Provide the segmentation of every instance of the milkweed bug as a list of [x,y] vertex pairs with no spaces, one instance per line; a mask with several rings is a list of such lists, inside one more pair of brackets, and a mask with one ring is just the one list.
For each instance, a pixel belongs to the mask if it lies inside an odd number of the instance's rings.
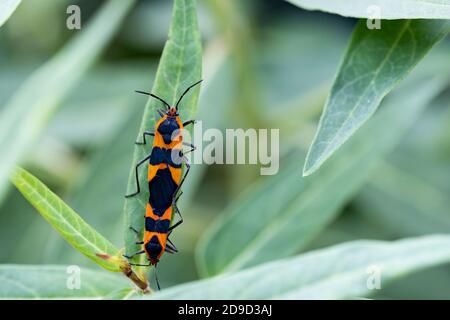
[[[146,136],[154,136],[151,153],[135,165],[135,175],[137,191],[125,197],[132,197],[140,193],[139,174],[139,167],[148,161],[148,173],[149,199],[146,207],[144,240],[135,243],[143,245],[143,249],[129,256],[125,255],[126,258],[130,259],[139,254],[146,254],[149,264],[144,265],[136,264],[130,264],[137,266],[156,266],[164,252],[175,253],[179,251],[168,237],[174,229],[182,223],[183,219],[176,203],[183,192],[178,193],[190,169],[190,164],[185,154],[196,149],[191,143],[183,142],[181,133],[185,126],[196,123],[193,119],[183,123],[179,117],[178,108],[180,103],[189,90],[203,81],[200,80],[187,88],[180,97],[175,106],[171,106],[163,99],[151,93],[140,91],[136,92],[150,96],[159,100],[165,105],[166,110],[157,110],[161,117],[156,124],[154,132],[144,132],[141,142],[137,141],[136,145],[147,145]],[[174,210],[180,217],[179,221],[171,226]],[[184,154],[182,150],[182,145],[186,145],[192,148]],[[182,163],[186,164],[186,171],[182,177]],[[173,155],[178,155],[179,161],[174,161]],[[138,235],[138,230],[130,227]],[[156,276],[156,281],[159,289],[159,283]]]

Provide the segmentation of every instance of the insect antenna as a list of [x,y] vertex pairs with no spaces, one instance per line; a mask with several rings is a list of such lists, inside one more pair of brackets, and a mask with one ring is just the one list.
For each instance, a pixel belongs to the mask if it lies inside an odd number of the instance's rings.
[[176,104],[175,109],[178,110],[178,106],[182,99],[190,89],[202,82],[204,80],[201,80],[188,87],[180,97]]
[[157,274],[157,269],[156,264],[154,270],[155,279],[157,286],[158,290],[161,290]]
[[151,93],[146,92],[137,90],[135,90],[135,92],[143,94],[148,95],[157,99],[166,105],[167,109],[170,109],[170,106],[166,101],[159,97]]

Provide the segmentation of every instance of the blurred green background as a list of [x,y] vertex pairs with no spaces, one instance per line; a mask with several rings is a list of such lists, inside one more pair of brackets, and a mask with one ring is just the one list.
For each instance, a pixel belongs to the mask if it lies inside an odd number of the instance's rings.
[[[304,154],[312,140],[325,99],[356,20],[301,10],[283,1],[238,1],[198,0],[199,22],[203,37],[205,86],[201,92],[198,119],[204,120],[204,127],[233,128],[280,128],[281,154],[288,154],[292,148],[301,148]],[[171,14],[171,0],[138,2],[101,58],[65,100],[39,140],[27,153],[24,166],[49,186],[69,204],[88,222],[119,247],[123,246],[123,224],[122,207],[135,139],[145,103],[133,90],[150,88],[167,33]],[[394,152],[384,161],[370,180],[344,208],[338,218],[309,245],[308,250],[357,239],[376,239],[391,240],[409,236],[447,232],[450,228],[450,128],[449,91],[436,99]],[[12,94],[29,75],[57,52],[78,31],[65,28],[66,9],[69,4],[78,4],[82,11],[82,28],[104,1],[87,1],[40,0],[23,2],[0,32],[0,108],[5,105]],[[199,237],[215,217],[220,216],[223,210],[256,181],[270,178],[259,175],[259,167],[251,165],[211,165],[194,168],[192,176],[187,179],[181,208],[186,222],[171,235],[180,252],[175,255],[166,254],[159,265],[158,274],[163,287],[197,279],[194,252]],[[0,206],[0,262],[24,264],[73,264],[98,268],[70,247],[37,213],[15,189],[11,188]],[[450,298],[450,268],[438,267],[407,277],[388,287],[382,298]],[[426,69],[427,63],[445,56],[449,43],[444,41],[420,64]],[[410,219],[410,212],[422,213],[423,220]],[[295,173],[301,178],[302,156]],[[439,219],[426,219],[427,214],[436,215]]]

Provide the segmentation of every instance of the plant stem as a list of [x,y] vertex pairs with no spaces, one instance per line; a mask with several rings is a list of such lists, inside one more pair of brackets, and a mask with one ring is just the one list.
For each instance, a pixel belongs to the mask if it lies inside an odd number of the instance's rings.
[[129,264],[122,268],[122,270],[123,274],[131,280],[135,285],[141,289],[143,293],[152,293],[152,291],[149,287],[147,281],[143,280],[136,275]]

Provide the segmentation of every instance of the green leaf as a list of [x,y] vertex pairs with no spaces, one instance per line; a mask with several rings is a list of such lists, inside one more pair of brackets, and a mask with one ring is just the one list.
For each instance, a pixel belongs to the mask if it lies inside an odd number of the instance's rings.
[[[127,80],[122,79],[120,91],[117,83],[112,82],[113,88],[118,93],[124,90],[123,94],[128,95],[127,99],[116,94],[112,100],[125,106],[120,114],[121,120],[114,125],[109,124],[107,139],[103,139],[102,143],[88,161],[85,172],[81,175],[72,191],[72,195],[67,201],[69,205],[83,217],[87,217],[88,213],[95,211],[95,215],[89,215],[89,224],[114,243],[122,243],[123,216],[121,210],[117,210],[122,206],[126,187],[123,183],[127,178],[129,165],[132,159],[133,144],[142,114],[141,96],[129,94],[142,83],[144,73],[137,78],[135,68],[123,64],[119,68],[126,73]],[[74,134],[79,138],[79,130],[83,130],[83,135],[90,136],[91,143],[93,132],[89,130],[90,124],[98,123],[98,118],[103,111],[111,113],[111,97],[109,97],[106,105],[96,112],[87,114],[80,119],[80,108],[95,110],[97,105],[88,102],[83,95],[82,103],[78,102],[74,109],[78,112],[71,112],[66,115],[67,119],[61,119],[61,134],[69,125],[75,126]],[[79,256],[75,250],[67,250],[68,246],[55,232],[46,241],[46,253],[43,257],[45,261],[64,261],[64,263],[77,263]],[[113,70],[109,70],[110,67],[104,69],[102,74],[89,75],[87,84],[84,80],[82,86],[85,90],[79,90],[86,95],[86,91],[91,95],[96,95],[87,88],[108,92],[107,88],[99,87],[99,81],[107,86],[112,84],[106,80],[112,77]],[[75,124],[68,124],[67,120],[75,118],[82,122]],[[142,69],[142,65],[138,64],[138,68]],[[89,114],[93,119],[88,119]],[[97,139],[101,134],[96,134]]]
[[90,226],[75,212],[56,195],[52,192],[39,180],[21,168],[17,168],[12,175],[12,181],[17,188],[23,195],[36,209],[62,236],[67,241],[76,249],[102,267],[108,270],[116,272],[122,271],[121,267],[123,267],[127,262],[120,254],[118,249],[114,247],[111,243]]
[[[96,151],[88,162],[87,169],[83,177],[79,180],[71,198],[67,201],[73,209],[80,213],[81,217],[88,217],[90,225],[107,237],[112,243],[121,243],[123,239],[121,231],[123,227],[123,220],[122,213],[119,208],[123,203],[125,188],[123,183],[128,177],[128,168],[132,157],[133,143],[141,114],[142,108],[136,104],[135,98],[126,102],[127,111],[122,114],[123,119],[110,134],[109,139]],[[47,254],[46,259],[53,261],[63,261],[67,263],[74,263],[80,258],[74,250],[67,250],[67,245],[61,241],[57,234],[52,234],[47,240]]]
[[434,235],[432,236],[406,239],[392,242],[376,241],[357,241],[338,245],[328,248],[307,253],[294,258],[277,261],[235,273],[223,275],[209,279],[177,286],[143,298],[144,299],[293,299],[338,299],[353,298],[378,293],[378,290],[369,290],[370,276],[380,269],[381,283],[382,290],[387,283],[405,275],[425,268],[450,262],[450,236],[444,235]]
[[0,153],[2,157],[2,164],[0,168],[0,201],[4,194],[9,173],[17,162],[26,154],[28,150],[38,138],[62,100],[82,77],[88,68],[110,41],[126,14],[135,1],[109,0],[93,19],[91,24],[84,28],[60,51],[50,60],[31,75],[27,80],[16,92],[0,114]]
[[[209,276],[220,273],[233,271],[291,255],[302,249],[338,214],[340,209],[366,181],[381,158],[392,150],[429,101],[441,90],[446,81],[431,81],[426,77],[413,82],[402,90],[403,94],[398,95],[355,136],[316,174],[310,177],[299,178],[297,156],[293,156],[287,164],[282,163],[280,172],[253,188],[225,212],[199,242],[197,260],[200,273]],[[409,109],[408,113],[404,113],[405,104]]]
[[380,19],[415,19],[419,18],[428,19],[450,19],[450,0],[394,0],[359,0],[355,1],[343,0],[286,0],[289,2],[304,9],[311,10],[318,10],[330,13],[337,14],[347,17],[368,18],[373,18],[374,13],[377,13],[376,9],[379,8]]
[[[119,287],[123,287],[127,285],[127,280],[123,277],[105,272],[101,272],[88,269],[80,269],[76,266],[48,265],[43,266],[35,265],[14,265],[0,265],[0,277],[2,285],[0,287],[0,299],[51,299],[98,298],[103,297]],[[79,289],[77,289],[77,281],[74,277],[79,275]]]
[[[196,0],[175,0],[169,35],[162,54],[151,92],[161,97],[170,104],[175,104],[178,98],[188,86],[201,79],[202,53],[199,28],[197,23]],[[145,208],[148,198],[148,193],[146,189],[146,182],[147,173],[143,167],[140,173],[141,193],[133,198],[126,199],[124,208],[125,220],[125,241],[126,253],[131,254],[141,249],[136,243],[136,234],[129,229],[131,225],[138,230],[143,230]],[[137,139],[141,142],[143,131],[153,131],[157,114],[156,110],[161,108],[161,102],[151,97],[147,103]],[[185,121],[189,119],[196,113],[199,87],[188,92],[180,106],[180,117]],[[136,191],[135,172],[135,166],[138,161],[144,158],[150,151],[150,144],[143,146],[136,146],[133,157],[133,161],[129,177],[127,191],[128,195]],[[140,90],[151,91],[144,87]]]
[[135,289],[131,288],[126,288],[122,289],[116,290],[103,297],[104,300],[128,300],[142,296],[142,294],[137,292]]
[[[309,175],[315,171],[357,130],[373,115],[384,96],[396,86],[426,54],[430,49],[450,31],[450,21],[433,20],[401,20],[383,22],[382,30],[369,30],[366,26],[364,21],[360,21],[353,34],[352,39],[338,73],[323,112],[316,135],[308,152],[303,171],[304,176]],[[405,110],[409,107],[405,104]]]
[[449,211],[450,205],[447,194],[414,174],[407,171],[395,165],[388,163],[383,163],[371,178],[368,184],[356,198],[356,204],[360,212],[366,216],[370,221],[374,221],[377,225],[397,236],[414,236],[435,233],[444,233],[450,231],[450,216]]
[[16,9],[21,2],[21,0],[0,0],[0,27],[9,19],[12,14]]

